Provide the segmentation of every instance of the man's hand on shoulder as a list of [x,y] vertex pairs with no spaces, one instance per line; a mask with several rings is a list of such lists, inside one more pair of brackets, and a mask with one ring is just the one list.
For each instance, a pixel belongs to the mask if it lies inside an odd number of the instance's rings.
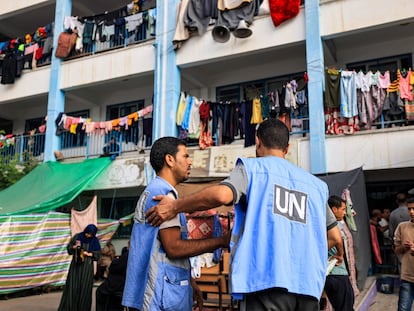
[[157,201],[160,201],[158,205],[151,207],[146,213],[146,222],[153,226],[157,226],[161,225],[165,221],[173,218],[178,214],[175,210],[175,204],[176,200],[168,196],[162,195],[158,195],[152,198]]

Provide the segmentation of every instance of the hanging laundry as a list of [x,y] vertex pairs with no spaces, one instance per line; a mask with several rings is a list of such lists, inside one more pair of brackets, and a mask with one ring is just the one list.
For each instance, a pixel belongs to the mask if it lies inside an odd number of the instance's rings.
[[250,121],[251,124],[259,124],[263,122],[260,98],[257,98],[257,97],[253,99],[252,108],[252,115]]
[[275,27],[279,26],[283,22],[293,18],[293,17],[297,16],[300,10],[300,0],[269,0],[269,6],[271,18],[273,23]]
[[199,109],[202,102],[198,98],[194,97],[193,105],[192,106],[190,112],[189,124],[188,128],[189,138],[194,139],[198,139],[200,134],[200,114]]
[[81,211],[78,211],[73,208],[71,210],[71,223],[70,223],[72,235],[73,235],[79,232],[82,232],[85,227],[89,224],[97,224],[97,196],[95,195],[87,208]]
[[328,108],[339,108],[340,104],[340,73],[338,70],[334,69],[327,69],[325,73],[325,97],[324,95],[325,102],[325,106]]
[[187,96],[185,92],[181,92],[177,109],[176,116],[176,124],[179,126],[181,126],[184,116],[186,108],[187,102]]
[[413,95],[414,95],[411,90],[410,80],[411,78],[411,68],[407,71],[403,70],[402,72],[398,69],[397,73],[399,81],[399,86],[398,88],[401,100],[402,99],[407,99],[410,101],[414,100],[413,99]]
[[353,71],[348,71],[342,70],[341,75],[341,79],[340,86],[341,84],[340,92],[340,96],[341,100],[340,105],[340,116],[348,118],[358,115],[357,97],[356,78],[356,73]]

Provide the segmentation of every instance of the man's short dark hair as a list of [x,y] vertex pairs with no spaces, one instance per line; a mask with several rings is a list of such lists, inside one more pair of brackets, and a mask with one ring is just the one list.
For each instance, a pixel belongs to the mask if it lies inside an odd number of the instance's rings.
[[165,156],[169,154],[175,158],[178,151],[178,145],[182,145],[186,146],[186,142],[175,137],[171,137],[167,136],[168,137],[162,137],[155,141],[151,148],[150,155],[150,163],[157,174],[163,167],[165,160]]
[[398,193],[396,196],[396,200],[397,204],[401,205],[402,204],[406,202],[407,200],[407,195],[404,193]]
[[414,203],[414,195],[409,195],[406,200],[407,204],[410,203]]
[[277,119],[267,119],[260,124],[258,128],[256,133],[257,137],[261,140],[263,145],[268,148],[283,150],[287,149],[289,142],[289,131],[286,125],[281,121]]
[[344,200],[340,197],[336,195],[331,195],[328,199],[328,204],[331,209],[334,207],[338,208],[342,206],[342,203],[345,203],[345,200]]

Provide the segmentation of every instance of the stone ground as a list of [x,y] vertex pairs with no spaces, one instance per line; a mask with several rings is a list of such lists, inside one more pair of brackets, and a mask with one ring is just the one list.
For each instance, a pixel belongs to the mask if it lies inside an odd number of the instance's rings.
[[[9,298],[7,300],[0,296],[0,311],[56,311],[58,307],[62,293],[62,290],[53,290],[47,293],[35,294],[26,296]],[[356,300],[355,311],[393,311],[397,310],[398,294],[398,287],[395,287],[393,294],[386,294],[376,291],[376,279],[381,276],[369,276],[367,279],[365,288]],[[95,310],[95,299],[93,298],[92,310]],[[95,293],[96,288],[95,286],[94,291]]]

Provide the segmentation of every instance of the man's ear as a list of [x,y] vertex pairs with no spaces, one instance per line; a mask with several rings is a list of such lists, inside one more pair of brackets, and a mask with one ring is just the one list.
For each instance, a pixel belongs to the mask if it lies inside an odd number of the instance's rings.
[[173,167],[175,162],[175,158],[172,155],[168,154],[165,157],[165,162],[169,167]]
[[255,138],[255,142],[257,147],[260,147],[262,142],[261,141],[261,140],[256,134]]
[[288,144],[288,145],[284,151],[285,155],[289,152],[290,144]]

